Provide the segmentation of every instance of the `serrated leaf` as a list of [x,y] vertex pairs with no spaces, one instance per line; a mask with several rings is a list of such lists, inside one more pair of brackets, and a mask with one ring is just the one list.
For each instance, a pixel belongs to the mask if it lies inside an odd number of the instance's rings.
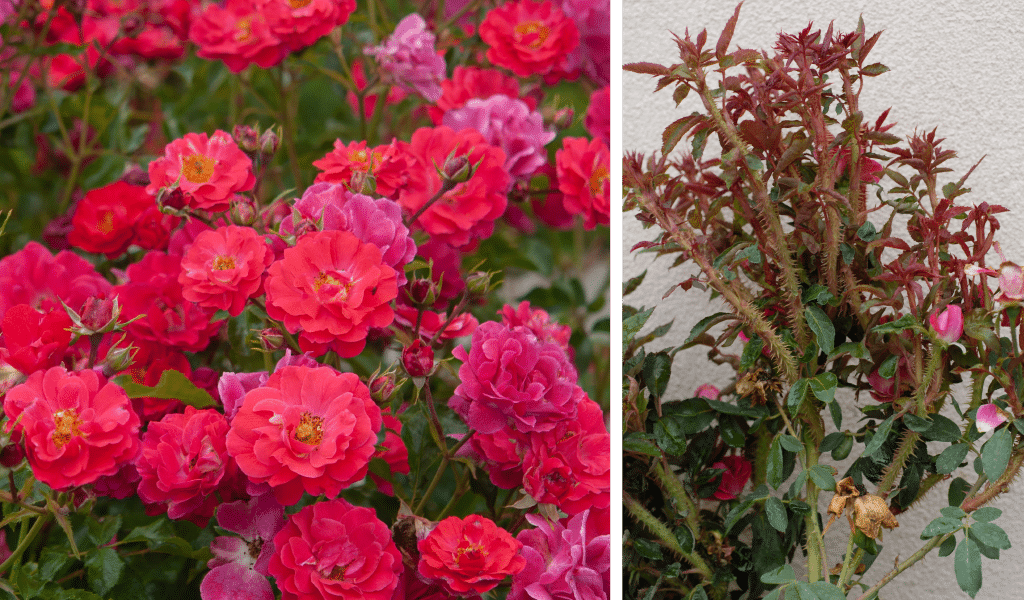
[[798,452],[803,449],[803,446],[797,438],[788,434],[784,434],[779,437],[782,447],[791,452]]
[[632,543],[633,548],[641,557],[653,560],[659,560],[663,558],[662,550],[660,545],[652,541],[641,538],[633,538]]
[[[692,127],[700,121],[698,114],[692,114],[675,121],[665,128],[662,134],[663,143],[662,150],[662,155],[667,155],[671,153],[682,138]],[[681,85],[675,89],[681,88],[688,89],[685,85]]]
[[789,565],[785,565],[775,570],[761,574],[761,582],[770,585],[777,585],[792,582],[796,580],[796,575],[794,569]]
[[1006,426],[996,431],[990,439],[982,448],[982,464],[985,474],[993,481],[999,477],[1006,469],[1011,455],[1014,435]]
[[880,63],[874,63],[866,66],[861,69],[862,74],[867,77],[875,77],[889,71],[890,69],[884,65]]
[[127,375],[115,378],[114,382],[122,387],[129,398],[151,397],[162,399],[176,399],[187,405],[200,409],[216,405],[214,398],[207,392],[197,386],[182,373],[171,368],[163,372],[157,385],[153,387],[146,386],[136,383]]
[[857,233],[858,238],[866,242],[874,241],[879,235],[876,230],[874,224],[867,220],[858,230]]
[[123,573],[125,565],[119,554],[113,548],[103,547],[89,553],[85,560],[89,585],[94,590],[101,595],[106,595],[119,581]]
[[831,468],[826,465],[813,465],[808,471],[809,477],[819,489],[828,492],[834,492],[836,488],[836,483]]
[[989,522],[998,518],[1002,513],[1001,509],[995,507],[987,506],[986,507],[982,507],[974,511],[971,515],[974,520],[978,522]]
[[732,313],[720,312],[704,318],[694,325],[685,341],[683,343],[684,347],[688,345],[714,325],[730,318],[736,318]]
[[808,305],[805,310],[805,314],[808,325],[816,337],[819,349],[826,354],[830,353],[834,347],[835,333],[834,325],[825,313],[817,305]]
[[838,384],[838,380],[835,374],[827,372],[818,375],[809,381],[809,386],[812,392],[818,399],[827,404],[833,402],[836,389]]
[[896,320],[876,326],[875,328],[871,330],[874,334],[880,335],[894,333],[899,333],[907,329],[922,329],[913,316],[908,314],[903,316]]
[[787,396],[787,407],[791,413],[796,414],[799,410],[806,395],[806,392],[809,385],[809,379],[800,379],[793,384]]
[[976,537],[979,542],[990,547],[1005,550],[1011,548],[1011,543],[1009,538],[1004,530],[996,524],[987,522],[978,522],[971,526],[969,530],[970,534]]
[[931,415],[932,425],[921,434],[926,440],[952,443],[961,440],[962,434],[959,425],[947,417],[937,414]]
[[783,458],[781,440],[777,437],[771,444],[767,462],[767,467],[766,478],[769,485],[774,489],[778,489],[783,480]]
[[938,557],[944,557],[949,555],[953,553],[956,547],[956,536],[951,536],[944,540],[940,546],[938,553]]
[[879,450],[885,442],[891,430],[893,424],[894,416],[890,416],[876,428],[874,436],[864,449],[862,456],[869,457]]
[[676,528],[673,533],[679,543],[680,546],[684,552],[688,553],[692,552],[695,542],[694,536],[690,529],[685,524]]
[[769,497],[765,503],[765,510],[768,521],[771,526],[778,531],[784,533],[788,526],[788,517],[786,508],[781,500],[775,497]]
[[650,354],[645,358],[642,369],[643,376],[646,387],[652,396],[660,398],[664,395],[671,375],[672,357],[665,351]]
[[947,517],[961,519],[968,515],[958,506],[947,506],[940,509],[941,515]]
[[821,284],[813,284],[803,291],[801,298],[802,303],[806,305],[814,302],[823,305],[827,305],[834,297],[827,287]]
[[886,358],[878,368],[878,375],[885,379],[892,379],[896,372],[899,360],[899,355],[891,355]]
[[661,456],[661,452],[656,444],[652,440],[648,438],[648,434],[637,432],[632,432],[623,439],[623,451],[630,452],[652,456]]
[[942,535],[956,531],[963,527],[963,523],[961,519],[946,516],[942,516],[935,519],[928,524],[921,535],[922,540]]
[[967,535],[956,548],[954,563],[956,577],[959,587],[973,599],[982,586],[981,555],[976,542]]
[[654,307],[647,310],[641,311],[623,320],[623,354],[627,351],[631,342],[643,327],[654,311]]
[[740,364],[740,372],[750,370],[756,363],[757,359],[761,357],[764,345],[764,341],[759,337],[753,337],[746,344],[741,355]]
[[969,450],[969,444],[955,444],[946,448],[935,460],[936,472],[942,474],[948,474],[957,469],[966,457]]
[[627,296],[638,288],[644,280],[647,274],[646,268],[640,275],[631,278],[625,282],[624,281],[622,295]]

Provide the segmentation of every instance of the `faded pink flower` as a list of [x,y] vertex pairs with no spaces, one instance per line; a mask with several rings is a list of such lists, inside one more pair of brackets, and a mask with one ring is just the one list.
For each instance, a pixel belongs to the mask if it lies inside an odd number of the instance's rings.
[[244,373],[224,372],[220,377],[217,388],[224,410],[225,415],[230,422],[241,406],[246,393],[265,384],[270,375],[264,371]]
[[1008,420],[1003,410],[993,403],[987,403],[978,408],[976,418],[976,426],[979,432],[984,433],[992,430]]
[[568,519],[552,523],[547,521],[540,515],[528,514],[525,519],[536,528],[521,530],[516,539],[523,543],[522,554],[526,561],[526,567],[513,577],[508,600],[606,600],[610,594],[610,535],[600,535],[586,523],[591,511],[587,510]]
[[720,390],[716,387],[710,384],[703,384],[698,387],[694,393],[694,397],[716,400],[719,398]]
[[994,298],[995,301],[1003,303],[1015,303],[1024,300],[1024,271],[1015,263],[1004,261],[1001,265],[999,271],[999,286],[1000,294]]
[[270,493],[255,497],[248,501],[239,501],[223,504],[217,509],[217,521],[221,528],[241,536],[219,536],[211,542],[212,559],[207,563],[210,570],[201,582],[200,591],[203,600],[232,600],[239,598],[258,600],[274,600],[273,588],[268,579],[268,565],[275,552],[274,537],[285,525],[284,509]]
[[555,138],[555,133],[544,127],[543,118],[538,111],[532,111],[522,100],[504,95],[495,95],[485,99],[471,98],[462,107],[446,111],[441,123],[455,130],[471,128],[477,130],[489,144],[500,147],[506,153],[505,168],[513,179],[528,179],[538,168],[547,163],[548,157],[544,147]]
[[426,22],[420,14],[412,13],[401,20],[392,35],[380,46],[368,47],[363,52],[375,57],[379,64],[381,75],[384,80],[394,84],[407,91],[417,93],[432,102],[436,102],[442,95],[440,83],[446,76],[446,67],[444,59],[435,50],[435,36],[426,29]]
[[950,305],[941,313],[933,313],[929,318],[930,325],[939,339],[948,344],[958,341],[963,333],[963,327],[964,323],[961,308],[957,305]]

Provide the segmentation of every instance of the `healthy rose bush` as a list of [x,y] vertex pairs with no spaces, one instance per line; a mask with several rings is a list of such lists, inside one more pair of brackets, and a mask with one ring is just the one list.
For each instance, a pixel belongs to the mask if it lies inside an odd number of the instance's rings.
[[[507,596],[544,600],[580,586],[589,598],[609,596],[607,541],[610,529],[608,251],[607,112],[608,78],[609,2],[510,2],[492,5],[334,0],[0,2],[0,361],[0,597],[235,600]],[[561,159],[566,138],[584,145]],[[551,562],[541,548],[550,541],[559,558]]]
[[[932,130],[903,139],[890,132],[889,110],[875,116],[858,109],[861,91],[876,86],[887,67],[867,60],[881,33],[868,34],[862,20],[852,32],[808,26],[797,33],[781,33],[771,50],[729,49],[739,6],[716,41],[705,31],[676,38],[680,63],[632,63],[625,70],[654,77],[688,113],[666,128],[660,157],[629,153],[623,158],[625,205],[655,236],[633,248],[669,258],[697,273],[672,282],[666,293],[707,293],[715,308],[696,323],[680,348],[655,349],[655,340],[669,328],[641,331],[654,309],[624,307],[624,503],[627,513],[623,564],[627,593],[678,598],[763,598],[874,599],[888,583],[936,549],[964,592],[974,598],[982,584],[982,556],[995,560],[1012,542],[996,521],[1002,511],[985,505],[1008,488],[1024,464],[1022,382],[1021,270],[994,243],[1003,206],[964,199],[968,175],[952,175],[946,163],[955,155]],[[732,369],[734,376],[673,402],[666,391],[677,350],[704,346],[708,362]],[[921,547],[890,565],[877,561],[884,536]],[[937,514],[921,515],[928,493],[948,502]],[[625,295],[641,284],[642,276],[626,283]]]

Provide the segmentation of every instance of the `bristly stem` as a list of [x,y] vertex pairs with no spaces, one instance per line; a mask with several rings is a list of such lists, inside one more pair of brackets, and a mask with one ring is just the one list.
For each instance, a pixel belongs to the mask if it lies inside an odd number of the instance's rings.
[[692,565],[709,582],[714,574],[706,562],[695,552],[687,552],[683,549],[673,533],[665,524],[647,510],[644,506],[634,499],[627,493],[623,491],[623,505],[636,520],[644,525],[662,544]]

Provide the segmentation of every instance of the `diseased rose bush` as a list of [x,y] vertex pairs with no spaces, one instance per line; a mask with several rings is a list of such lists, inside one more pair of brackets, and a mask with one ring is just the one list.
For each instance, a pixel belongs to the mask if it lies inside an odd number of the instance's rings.
[[332,0],[0,2],[0,288],[0,504],[0,589],[19,598],[96,597],[124,600],[175,598],[282,600],[517,597],[609,597],[610,447],[605,415],[609,406],[608,223],[610,4],[605,0],[507,2],[489,5]]

